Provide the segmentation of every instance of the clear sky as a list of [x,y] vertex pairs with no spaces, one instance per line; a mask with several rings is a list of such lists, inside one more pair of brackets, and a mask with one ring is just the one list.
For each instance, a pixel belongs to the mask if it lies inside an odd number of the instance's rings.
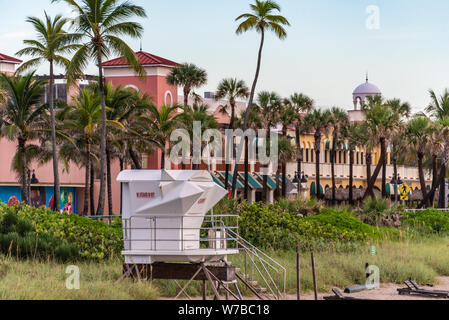
[[[282,8],[282,14],[288,18],[292,26],[288,29],[288,39],[281,41],[272,36],[267,37],[258,90],[273,90],[284,96],[297,92],[303,92],[314,98],[318,106],[326,107],[337,106],[347,108],[352,107],[352,92],[356,86],[364,82],[365,72],[369,71],[370,81],[380,87],[385,97],[390,98],[396,97],[410,102],[416,111],[422,110],[429,102],[428,92],[430,88],[440,92],[449,86],[448,72],[449,68],[449,0],[277,0]],[[243,78],[250,86],[254,75],[259,39],[259,35],[253,32],[240,36],[234,35],[237,24],[234,20],[239,14],[249,11],[249,0],[133,0],[146,8],[149,18],[144,22],[145,30],[143,50],[180,62],[192,62],[208,71],[209,83],[197,92],[215,90],[220,79],[227,77]],[[24,20],[29,15],[42,16],[45,9],[52,15],[58,13],[71,14],[63,4],[51,4],[51,0],[0,0],[2,7],[0,18],[2,25],[0,32],[0,52],[12,55],[21,48],[23,39],[33,38],[33,32]],[[368,29],[366,22],[370,15],[365,11],[369,5],[378,6],[380,14],[380,29]],[[130,41],[131,46],[138,50],[140,41]],[[87,72],[96,73],[93,63]],[[47,72],[46,68],[39,68],[39,73]]]

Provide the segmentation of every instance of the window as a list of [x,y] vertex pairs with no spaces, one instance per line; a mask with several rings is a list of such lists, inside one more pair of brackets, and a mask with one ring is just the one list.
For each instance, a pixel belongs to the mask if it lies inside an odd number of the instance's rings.
[[338,163],[341,164],[342,162],[342,153],[343,152],[339,151],[339,159]]
[[311,149],[310,152],[311,163],[315,162],[314,161],[314,152],[313,151],[315,150]]
[[356,155],[356,164],[359,165],[360,164],[359,159],[359,152],[357,152]]
[[325,158],[324,162],[327,163],[328,163],[328,152],[326,149],[325,154]]
[[304,162],[308,163],[309,161],[309,149],[307,149],[305,150],[306,154],[306,161]]
[[364,166],[364,154],[362,151],[361,156],[361,160],[360,158],[361,162],[360,160],[362,166],[363,164]]

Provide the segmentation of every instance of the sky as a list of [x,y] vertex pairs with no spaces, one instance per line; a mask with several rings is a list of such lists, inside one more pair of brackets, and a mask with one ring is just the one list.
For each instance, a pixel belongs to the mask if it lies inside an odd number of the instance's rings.
[[[441,93],[449,84],[449,18],[449,0],[277,0],[281,7],[281,12],[290,22],[287,39],[282,41],[269,34],[266,40],[257,91],[267,90],[277,92],[285,98],[295,92],[305,93],[315,100],[317,106],[325,108],[335,106],[352,110],[352,91],[365,80],[365,73],[369,72],[369,80],[380,88],[386,98],[399,98],[410,103],[416,112],[423,110],[429,103],[429,88]],[[178,62],[191,62],[208,71],[208,83],[196,92],[214,91],[221,79],[231,77],[242,79],[250,86],[254,77],[260,35],[253,31],[239,36],[234,33],[237,27],[236,17],[249,11],[250,0],[132,0],[147,9],[148,19],[137,19],[144,25],[143,50]],[[52,15],[59,14],[72,15],[63,3],[52,4],[50,0],[0,0],[1,7],[0,52],[11,56],[23,47],[23,39],[34,39],[33,29],[25,21],[27,16],[43,16],[45,10]],[[141,41],[128,39],[129,44],[138,51]],[[38,69],[39,74],[48,73],[48,65]],[[96,73],[93,62],[86,72],[92,74]],[[366,11],[374,6],[375,11]]]

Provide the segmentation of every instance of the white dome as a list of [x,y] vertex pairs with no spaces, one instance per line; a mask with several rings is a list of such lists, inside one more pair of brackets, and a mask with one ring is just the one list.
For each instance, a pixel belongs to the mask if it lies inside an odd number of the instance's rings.
[[356,95],[381,95],[381,92],[379,88],[375,85],[368,82],[362,84],[355,89],[353,94]]

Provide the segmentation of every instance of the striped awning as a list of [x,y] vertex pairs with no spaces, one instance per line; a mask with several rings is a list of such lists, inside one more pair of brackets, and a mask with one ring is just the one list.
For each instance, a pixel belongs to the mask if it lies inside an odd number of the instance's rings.
[[[250,173],[248,176],[248,182],[251,189],[263,189],[263,185],[261,184],[255,179],[253,177]],[[244,182],[246,174],[244,173],[239,173],[239,176]]]
[[[233,183],[233,176],[230,172],[228,175],[228,181],[229,185],[232,185]],[[237,178],[236,187],[238,189],[244,189],[244,184],[243,186]],[[226,173],[224,172],[219,172],[220,177],[224,180],[222,181],[226,181],[225,179]]]

